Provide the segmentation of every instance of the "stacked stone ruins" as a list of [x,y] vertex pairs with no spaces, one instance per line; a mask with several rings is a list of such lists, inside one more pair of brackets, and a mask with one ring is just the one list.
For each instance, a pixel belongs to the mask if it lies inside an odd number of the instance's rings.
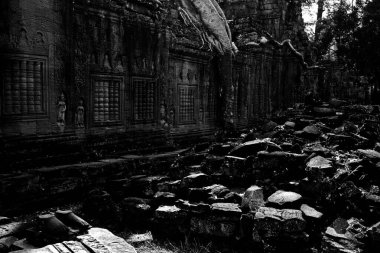
[[85,144],[91,147],[104,147],[104,150],[138,147],[151,145],[162,145],[184,139],[208,136],[225,123],[224,113],[228,112],[230,121],[234,126],[243,127],[259,117],[276,113],[304,99],[302,95],[310,83],[304,81],[302,67],[298,60],[285,49],[245,46],[245,41],[258,41],[266,31],[277,40],[291,39],[296,48],[307,56],[308,42],[304,31],[300,2],[293,0],[233,0],[217,1],[224,10],[232,30],[232,36],[241,51],[229,62],[203,46],[194,27],[186,26],[178,12],[176,1],[100,0],[49,1],[45,0],[3,0],[0,4],[0,55],[1,59],[0,134],[2,142],[9,152],[2,152],[2,156],[9,165],[14,164],[13,150],[24,159],[41,154],[51,157],[67,155],[72,159],[84,159],[78,144]]

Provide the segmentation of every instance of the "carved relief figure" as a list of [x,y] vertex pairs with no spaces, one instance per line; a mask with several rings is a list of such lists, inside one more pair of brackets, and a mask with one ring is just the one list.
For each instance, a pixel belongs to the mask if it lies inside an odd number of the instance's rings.
[[27,32],[26,29],[22,28],[20,32],[19,42],[19,46],[24,47],[30,46],[29,45],[29,40],[27,36]]
[[57,124],[60,128],[62,132],[63,131],[65,126],[65,115],[67,107],[66,108],[65,96],[62,92],[58,100],[57,107]]
[[35,44],[37,45],[41,45],[45,44],[44,37],[42,33],[41,32],[37,32],[36,35],[35,40]]
[[172,105],[169,112],[169,124],[173,126],[175,122],[175,109],[174,105]]
[[85,115],[84,101],[82,97],[79,101],[79,105],[77,107],[75,117],[75,123],[78,129],[79,128],[84,128],[84,113]]

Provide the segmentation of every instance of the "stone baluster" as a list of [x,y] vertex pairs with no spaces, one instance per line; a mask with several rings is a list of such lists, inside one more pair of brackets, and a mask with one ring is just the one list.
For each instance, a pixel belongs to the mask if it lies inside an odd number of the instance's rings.
[[34,78],[34,92],[35,112],[37,113],[41,113],[42,111],[42,79],[41,75],[42,71],[42,64],[39,62],[34,62],[33,66],[34,68],[33,72]]
[[15,114],[19,114],[21,113],[20,102],[20,61],[16,60],[14,60],[13,63],[13,90],[12,94],[13,106],[13,113]]
[[28,110],[27,97],[27,80],[26,65],[26,61],[24,60],[21,61],[20,72],[20,95],[21,113],[23,114],[27,114]]
[[34,72],[33,74],[34,70],[33,62],[29,61],[28,61],[26,66],[27,82],[27,97],[28,113],[34,113],[36,112],[35,107],[35,91]]

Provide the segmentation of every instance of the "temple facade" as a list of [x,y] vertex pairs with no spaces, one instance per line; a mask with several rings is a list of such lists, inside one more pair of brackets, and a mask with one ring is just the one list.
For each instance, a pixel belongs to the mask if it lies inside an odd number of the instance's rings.
[[[285,108],[302,99],[305,83],[301,65],[289,52],[269,47],[245,47],[245,41],[257,41],[267,31],[277,40],[291,39],[300,52],[306,52],[308,47],[301,14],[301,3],[295,0],[230,0],[218,1],[225,12],[240,52],[226,63],[224,58],[202,47],[201,41],[195,29],[185,25],[178,12],[175,1],[163,0],[161,6],[155,0],[1,0],[0,5],[0,76],[1,82],[0,105],[0,134],[5,158],[10,150],[28,149],[37,143],[51,150],[67,145],[71,147],[81,143],[92,145],[128,148],[144,148],[155,143],[169,143],[178,140],[208,136],[224,124],[222,115],[229,112],[234,126],[243,127],[259,117],[267,116]],[[221,65],[230,69],[225,74]]]

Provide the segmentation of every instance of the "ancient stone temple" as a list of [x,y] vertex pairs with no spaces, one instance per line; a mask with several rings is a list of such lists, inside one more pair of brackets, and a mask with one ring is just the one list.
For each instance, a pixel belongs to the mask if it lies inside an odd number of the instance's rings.
[[304,88],[302,66],[288,51],[270,47],[257,47],[245,46],[245,41],[257,41],[267,31],[277,40],[290,39],[299,51],[306,53],[307,39],[303,30],[303,21],[300,13],[301,3],[295,0],[230,0],[218,1],[229,19],[234,39],[240,51],[229,64],[231,76],[224,78],[220,66],[223,62],[223,58],[203,47],[195,28],[186,26],[178,13],[176,1],[163,0],[159,2],[152,0],[1,0],[0,5],[0,76],[1,80],[0,113],[0,132],[3,158],[10,161],[13,157],[8,155],[16,150],[26,158],[45,150],[47,157],[55,157],[66,152],[73,159],[82,159],[80,144],[116,149],[146,148],[150,145],[162,145],[169,142],[211,135],[223,122],[223,107],[228,99],[233,108],[229,108],[235,126],[241,127],[258,118],[285,108],[302,99],[301,94]]

